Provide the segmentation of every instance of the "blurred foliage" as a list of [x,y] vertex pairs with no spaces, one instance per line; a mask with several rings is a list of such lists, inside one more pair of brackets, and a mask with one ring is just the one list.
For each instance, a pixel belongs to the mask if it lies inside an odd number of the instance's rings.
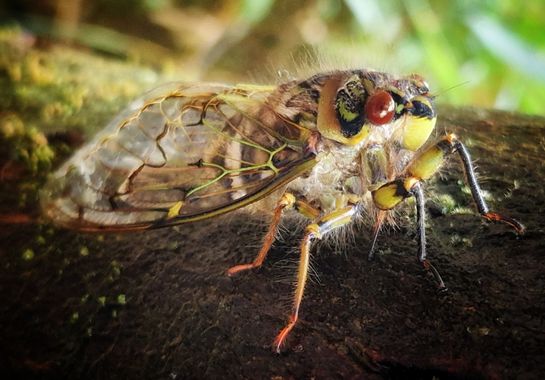
[[6,5],[0,5],[0,15],[4,23],[17,25],[49,43],[67,43],[171,73],[181,80],[251,81],[282,80],[286,72],[298,74],[297,66],[314,67],[315,71],[334,67],[361,66],[400,73],[417,72],[424,75],[438,95],[441,102],[500,108],[531,113],[545,113],[542,101],[545,97],[545,33],[541,32],[545,22],[545,1],[521,2],[514,0],[488,0],[476,2],[467,0],[303,0],[93,0],[9,0]]
[[37,41],[35,37],[24,32],[19,27],[0,28],[0,132],[0,136],[11,137],[33,129],[38,129],[49,133],[62,130],[73,129],[92,133],[103,126],[104,122],[136,96],[163,79],[158,72],[141,66],[112,61],[83,51],[77,51],[61,46],[57,46],[45,50],[36,48]]

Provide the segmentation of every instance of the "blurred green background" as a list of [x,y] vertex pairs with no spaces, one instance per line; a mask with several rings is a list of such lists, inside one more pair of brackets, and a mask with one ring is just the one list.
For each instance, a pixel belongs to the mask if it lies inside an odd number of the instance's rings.
[[155,79],[198,80],[276,82],[312,71],[343,67],[363,66],[398,73],[416,72],[425,76],[442,103],[491,107],[528,113],[545,114],[545,1],[489,0],[485,1],[453,0],[428,1],[424,0],[218,0],[9,0],[0,5],[0,16],[3,29],[16,27],[32,38],[33,47],[48,49],[53,45],[61,44],[154,70],[162,74]]

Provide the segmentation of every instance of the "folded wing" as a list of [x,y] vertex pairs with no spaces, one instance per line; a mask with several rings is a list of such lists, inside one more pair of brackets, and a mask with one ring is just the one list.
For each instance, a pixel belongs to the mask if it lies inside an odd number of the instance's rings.
[[309,169],[313,164],[313,158],[304,156],[303,142],[293,140],[293,136],[301,136],[300,127],[276,114],[266,101],[275,87],[233,87],[205,84],[178,84],[167,88],[159,89],[133,104],[113,121],[87,145],[82,148],[52,176],[44,191],[41,204],[47,216],[57,223],[72,228],[87,230],[115,229],[124,230],[156,227],[193,221],[224,213],[257,200]]

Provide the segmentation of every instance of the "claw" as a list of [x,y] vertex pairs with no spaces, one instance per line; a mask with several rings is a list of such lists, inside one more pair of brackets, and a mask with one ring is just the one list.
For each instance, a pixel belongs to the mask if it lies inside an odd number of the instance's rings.
[[482,215],[482,216],[489,221],[500,222],[507,224],[513,228],[517,234],[518,235],[523,235],[525,232],[525,226],[514,218],[507,217],[495,212],[488,212]]
[[282,329],[275,339],[273,343],[273,349],[277,354],[281,354],[281,350],[284,345],[288,335],[295,325],[297,320],[297,317],[292,316],[290,319],[289,323]]
[[425,259],[427,260],[422,261],[422,264],[425,270],[432,274],[435,279],[437,283],[437,289],[438,293],[443,293],[447,291],[448,289],[445,284],[441,276],[436,268],[431,264],[429,260]]
[[230,268],[226,271],[226,275],[230,277],[231,277],[238,273],[242,271],[253,269],[256,266],[252,263],[248,264],[244,264],[236,265]]

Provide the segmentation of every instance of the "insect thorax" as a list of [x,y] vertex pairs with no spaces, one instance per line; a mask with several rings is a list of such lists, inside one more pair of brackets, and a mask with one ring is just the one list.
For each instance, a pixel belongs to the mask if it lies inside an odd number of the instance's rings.
[[289,185],[288,189],[302,196],[311,203],[317,206],[326,213],[339,207],[339,202],[343,203],[359,199],[362,204],[368,204],[370,192],[402,173],[404,168],[414,155],[414,152],[399,147],[399,145],[387,140],[380,142],[369,140],[357,147],[348,147],[339,145],[329,147],[318,155],[318,163],[307,176],[298,178]]

